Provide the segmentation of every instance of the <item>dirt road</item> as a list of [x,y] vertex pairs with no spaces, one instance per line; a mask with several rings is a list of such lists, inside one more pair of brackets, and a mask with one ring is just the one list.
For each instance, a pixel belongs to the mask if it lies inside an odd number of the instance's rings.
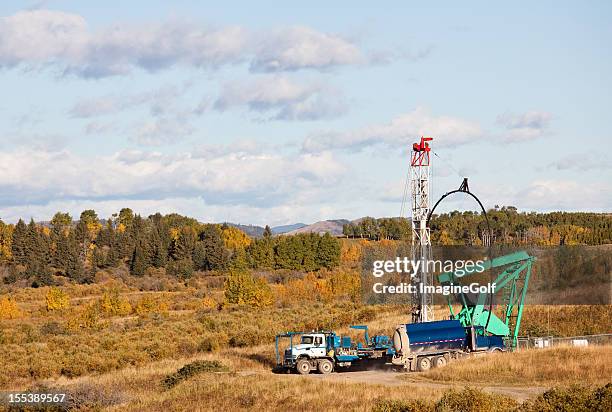
[[[543,387],[509,386],[487,385],[480,384],[450,383],[436,382],[427,380],[420,378],[418,373],[403,373],[399,372],[370,370],[370,371],[335,372],[327,375],[323,375],[315,373],[309,374],[304,378],[326,381],[349,383],[374,384],[388,386],[395,386],[416,387],[447,390],[454,387],[459,388],[467,386],[479,388],[486,392],[508,396],[520,402],[538,395],[548,389]],[[285,375],[289,379],[299,379],[302,375],[295,374]]]

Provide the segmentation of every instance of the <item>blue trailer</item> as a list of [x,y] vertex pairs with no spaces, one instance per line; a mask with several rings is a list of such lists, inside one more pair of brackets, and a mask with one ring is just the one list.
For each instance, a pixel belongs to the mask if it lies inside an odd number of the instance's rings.
[[393,336],[393,345],[395,352],[391,358],[391,363],[410,371],[425,371],[433,367],[442,367],[452,360],[462,357],[470,353],[501,351],[505,349],[502,337],[498,336],[486,336],[476,327],[464,327],[459,320],[443,320],[439,321],[399,325],[396,329]]

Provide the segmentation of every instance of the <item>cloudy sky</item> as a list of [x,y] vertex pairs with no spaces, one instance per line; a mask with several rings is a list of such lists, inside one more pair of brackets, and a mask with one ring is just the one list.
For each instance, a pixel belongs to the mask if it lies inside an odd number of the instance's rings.
[[[60,209],[78,216],[81,210],[94,207],[103,218],[126,206],[142,214],[178,212],[204,220],[276,225],[325,219],[399,215],[410,145],[422,135],[434,136],[434,193],[436,197],[459,186],[462,176],[470,177],[470,187],[488,207],[511,204],[522,210],[612,211],[612,125],[610,121],[612,82],[612,4],[606,1],[503,4],[451,2],[431,8],[423,2],[375,2],[363,7],[351,2],[272,2],[217,2],[171,1],[91,2],[59,1],[2,1],[0,8],[0,218],[11,223],[20,217],[46,220]],[[471,209],[475,206],[467,199],[455,199],[447,208]]]

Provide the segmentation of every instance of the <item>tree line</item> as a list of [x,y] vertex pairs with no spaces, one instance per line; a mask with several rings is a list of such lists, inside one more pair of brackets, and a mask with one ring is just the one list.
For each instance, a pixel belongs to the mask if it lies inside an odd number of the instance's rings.
[[0,222],[0,264],[8,269],[8,275],[4,277],[4,282],[11,283],[24,278],[34,287],[54,284],[53,275],[65,276],[75,282],[84,283],[93,283],[97,271],[125,266],[133,276],[143,276],[149,272],[163,268],[169,275],[184,279],[190,277],[196,271],[263,269],[288,269],[304,271],[313,271],[323,268],[333,268],[340,263],[340,242],[329,235],[307,234],[273,237],[270,228],[266,227],[263,238],[254,240],[235,227],[223,224],[203,224],[194,219],[176,214],[162,215],[158,213],[145,218],[135,214],[130,208],[125,208],[108,219],[100,220],[94,210],[84,210],[76,223],[68,213],[57,212],[48,224],[38,224],[31,220],[28,225],[21,219],[14,225]]
[[[496,207],[487,211],[491,234],[489,233],[483,213],[468,211],[462,212],[456,211],[432,216],[430,223],[432,243],[443,245],[478,245],[490,240],[498,244],[563,245],[598,245],[612,243],[612,215],[596,213],[562,212],[543,213],[529,212],[518,212],[514,206],[502,207]],[[343,226],[343,234],[348,237],[375,240],[386,239],[407,240],[411,239],[411,222],[405,218],[388,218],[378,219],[367,217]]]

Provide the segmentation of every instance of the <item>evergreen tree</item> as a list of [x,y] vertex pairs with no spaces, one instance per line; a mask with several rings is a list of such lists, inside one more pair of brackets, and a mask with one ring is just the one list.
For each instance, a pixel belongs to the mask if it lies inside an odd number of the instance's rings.
[[205,226],[200,236],[203,245],[205,250],[206,260],[204,270],[220,270],[226,268],[228,263],[228,254],[223,241],[221,231],[217,225],[210,224]]
[[325,233],[321,238],[318,244],[317,257],[317,263],[320,267],[331,268],[338,266],[340,262],[340,257],[341,251],[340,242],[336,239],[332,237],[329,233]]
[[120,210],[118,220],[119,224],[123,225],[126,228],[130,228],[132,223],[134,219],[134,215],[133,211],[129,208],[124,208]]
[[11,247],[11,251],[13,260],[16,264],[23,265],[27,264],[27,243],[28,229],[26,225],[21,218],[18,222],[13,232],[12,242]]
[[81,261],[79,246],[76,237],[76,235],[73,231],[68,238],[68,248],[67,259],[65,265],[65,271],[66,275],[72,280],[76,282],[82,282],[84,275],[84,270],[82,260]]
[[187,279],[191,277],[194,271],[194,264],[191,258],[185,258],[187,259],[182,259],[174,261],[174,260],[169,263],[167,269],[169,274],[176,277],[180,279]]
[[176,240],[174,241],[172,249],[172,256],[174,260],[191,259],[193,254],[194,249],[196,244],[196,236],[192,228],[188,226],[183,226]]
[[268,239],[272,237],[272,231],[268,224],[266,225],[263,232],[263,237],[266,239]]
[[95,224],[99,223],[98,215],[97,214],[94,210],[90,209],[89,210],[85,210],[81,213],[80,218],[79,220],[87,225],[88,224]]
[[230,268],[236,270],[247,270],[249,266],[247,255],[244,248],[237,248],[234,252],[229,265]]
[[130,273],[135,276],[143,276],[148,266],[147,257],[143,245],[139,242],[135,245],[130,262]]
[[166,250],[163,245],[161,238],[155,226],[150,232],[147,240],[148,244],[148,248],[149,256],[148,258],[151,265],[157,268],[164,267],[166,264],[167,258],[167,254]]
[[53,217],[51,221],[50,221],[52,232],[57,233],[65,233],[65,231],[71,227],[72,223],[72,217],[67,213],[57,212]]
[[274,241],[268,237],[263,239],[255,239],[247,248],[247,256],[251,267],[265,269],[273,269],[275,265]]
[[66,271],[67,267],[67,262],[69,258],[69,252],[70,254],[69,245],[69,241],[68,237],[63,232],[58,234],[54,234],[55,249],[53,254],[52,265],[54,267],[61,270]]
[[193,258],[194,266],[196,270],[207,270],[208,266],[208,262],[206,252],[206,247],[202,241],[198,241],[194,247]]

